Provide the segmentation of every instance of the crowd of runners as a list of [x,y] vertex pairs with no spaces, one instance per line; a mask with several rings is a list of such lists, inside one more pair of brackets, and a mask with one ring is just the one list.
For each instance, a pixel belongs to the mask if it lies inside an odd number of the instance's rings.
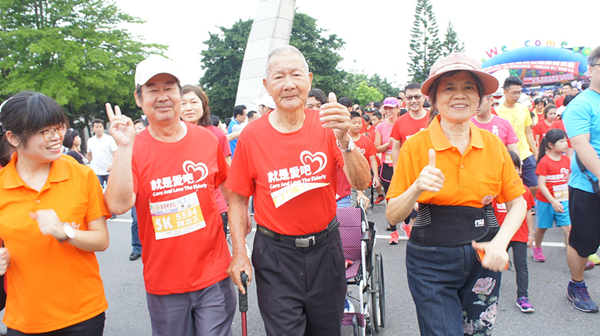
[[[509,262],[508,250],[512,249],[517,284],[516,307],[526,314],[535,311],[528,297],[528,261],[546,262],[542,246],[545,232],[556,225],[564,232],[571,278],[565,292],[578,311],[599,312],[584,283],[584,272],[600,262],[596,253],[600,243],[600,183],[600,46],[589,54],[588,80],[535,89],[525,88],[520,78],[512,75],[502,82],[482,71],[479,63],[459,53],[437,60],[424,83],[408,83],[398,95],[362,105],[311,86],[312,76],[302,53],[289,45],[271,51],[263,84],[267,93],[255,102],[256,112],[240,104],[224,122],[210,113],[210,100],[199,85],[182,85],[177,64],[161,57],[151,57],[137,64],[133,97],[145,116],[135,121],[121,113],[119,107],[105,104],[110,126],[106,135],[102,119],[92,121],[93,134],[82,153],[82,136],[70,126],[65,112],[51,97],[27,90],[5,100],[0,108],[0,272],[4,277],[7,335],[103,335],[107,304],[95,252],[109,248],[107,219],[132,210],[132,261],[141,258],[153,335],[230,335],[238,290],[244,291],[239,274],[245,272],[256,287],[259,306],[267,335],[339,335],[346,298],[345,262],[335,213],[337,207],[356,207],[362,198],[367,205],[385,204],[391,245],[397,245],[402,234],[408,238],[406,253],[407,281],[416,309],[421,335],[491,334],[496,319],[501,274]],[[250,257],[246,237],[253,228],[252,217],[257,227]]]

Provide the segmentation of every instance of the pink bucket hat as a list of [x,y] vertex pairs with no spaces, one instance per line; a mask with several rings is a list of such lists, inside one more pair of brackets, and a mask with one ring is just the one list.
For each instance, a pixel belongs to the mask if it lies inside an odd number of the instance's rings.
[[463,54],[457,53],[452,53],[448,56],[437,60],[433,65],[430,70],[429,78],[424,82],[421,88],[421,92],[427,96],[431,86],[437,78],[447,72],[454,71],[467,71],[478,77],[482,82],[484,90],[483,95],[490,95],[496,92],[499,86],[498,80],[493,76],[482,71],[481,65],[476,61]]

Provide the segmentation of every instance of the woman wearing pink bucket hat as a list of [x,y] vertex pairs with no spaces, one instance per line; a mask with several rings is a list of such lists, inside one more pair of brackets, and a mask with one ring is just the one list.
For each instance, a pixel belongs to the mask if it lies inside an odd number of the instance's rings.
[[[478,63],[464,55],[454,53],[439,60],[431,68],[430,75],[421,88],[423,94],[428,95],[432,106],[438,113],[428,128],[412,136],[401,148],[396,170],[387,196],[389,200],[386,215],[391,224],[400,223],[411,211],[415,202],[419,202],[419,213],[407,244],[406,261],[408,283],[416,306],[421,335],[469,335],[491,332],[496,318],[501,272],[508,263],[507,246],[523,220],[526,210],[526,204],[522,196],[524,189],[509,154],[500,140],[492,133],[478,129],[470,122],[484,95],[495,93],[499,82],[492,76],[482,71]],[[503,225],[499,226],[494,216],[491,204],[493,199],[507,204],[509,210]]]

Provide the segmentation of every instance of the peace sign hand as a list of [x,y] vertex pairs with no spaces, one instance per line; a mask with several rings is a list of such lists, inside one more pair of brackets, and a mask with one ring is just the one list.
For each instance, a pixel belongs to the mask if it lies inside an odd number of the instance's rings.
[[107,114],[111,123],[109,131],[112,136],[119,147],[124,147],[132,145],[134,141],[135,135],[135,131],[133,121],[128,116],[122,115],[119,106],[115,106],[114,113],[110,103],[106,103],[106,108]]

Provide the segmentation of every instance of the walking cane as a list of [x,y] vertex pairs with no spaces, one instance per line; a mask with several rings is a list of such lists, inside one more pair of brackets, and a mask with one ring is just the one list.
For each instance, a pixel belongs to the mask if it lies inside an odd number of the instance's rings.
[[242,334],[243,336],[247,336],[247,324],[246,313],[248,309],[247,289],[248,277],[248,276],[243,270],[240,275],[245,294],[242,294],[241,290],[240,292],[239,290],[239,309],[241,313],[242,325]]

